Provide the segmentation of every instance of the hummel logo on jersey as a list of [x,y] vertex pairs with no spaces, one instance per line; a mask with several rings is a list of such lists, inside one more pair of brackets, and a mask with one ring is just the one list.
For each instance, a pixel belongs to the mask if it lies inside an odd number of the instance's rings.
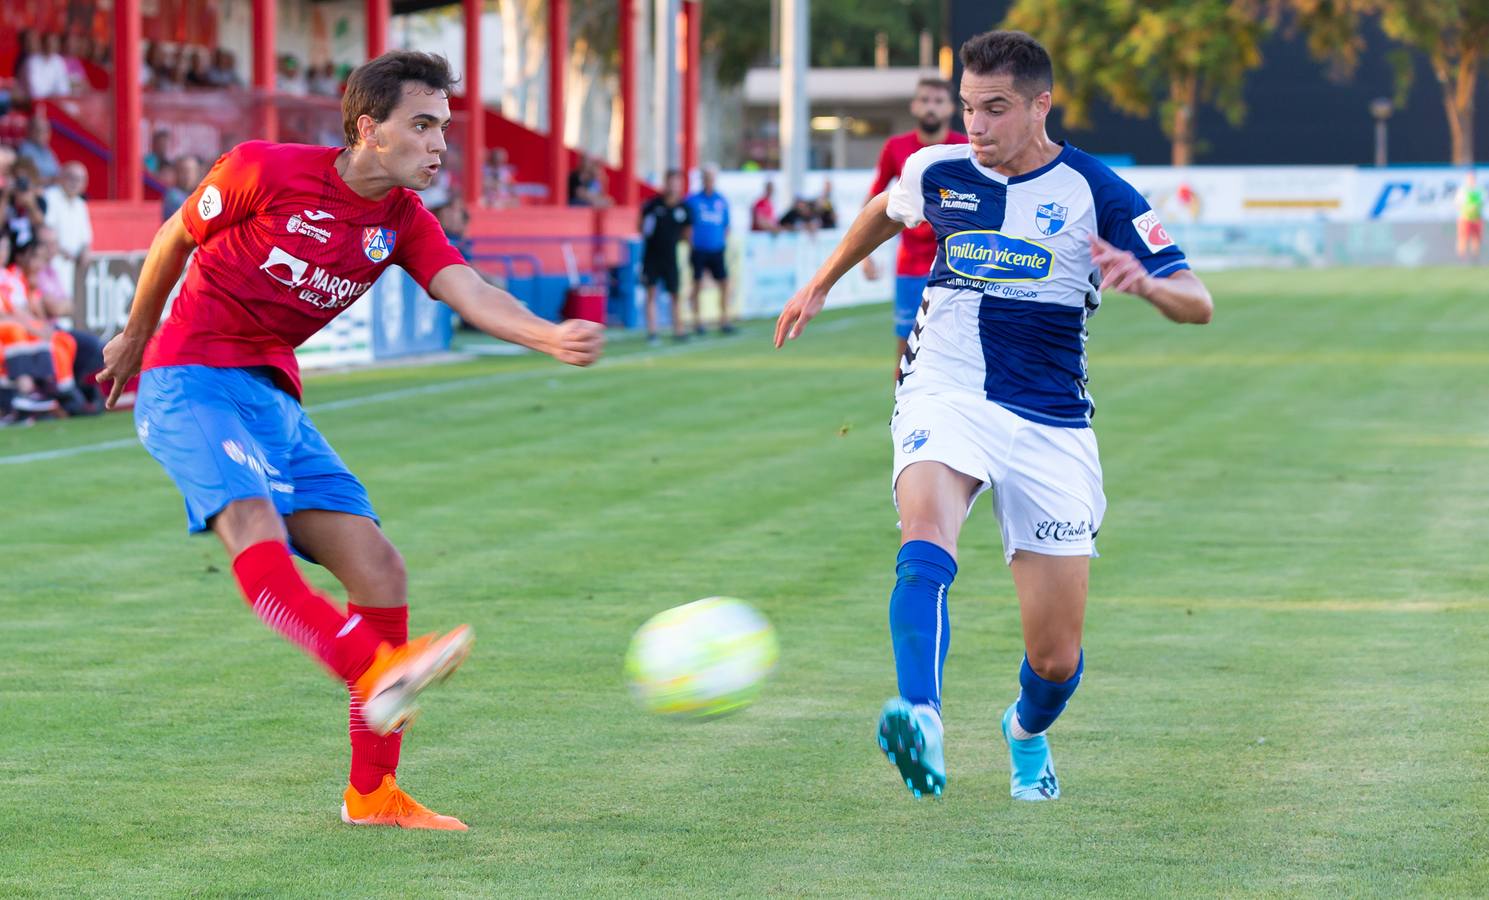
[[1038,243],[991,230],[961,231],[948,236],[944,243],[946,265],[953,272],[964,277],[984,281],[1040,281],[1048,278],[1052,272],[1053,255],[1048,249]]
[[396,239],[396,231],[391,229],[376,227],[365,227],[362,242],[364,253],[371,262],[380,263],[386,260],[390,255]]
[[974,193],[962,193],[942,187],[939,191],[940,201],[940,207],[944,209],[958,209],[973,212],[978,212],[980,204],[980,198]]
[[1132,224],[1149,250],[1155,253],[1164,247],[1172,246],[1174,242],[1167,233],[1160,221],[1157,212],[1150,210],[1132,220]]
[[[332,233],[329,230],[313,225],[306,221],[299,215],[292,215],[287,221],[286,230],[290,233],[311,238],[322,244],[328,243]],[[310,211],[306,211],[305,216],[310,215]]]

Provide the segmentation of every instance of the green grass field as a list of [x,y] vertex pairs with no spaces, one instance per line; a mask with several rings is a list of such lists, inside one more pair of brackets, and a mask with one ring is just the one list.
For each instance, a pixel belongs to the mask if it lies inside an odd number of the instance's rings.
[[[891,343],[885,306],[827,314],[785,353],[771,351],[764,322],[739,337],[650,351],[624,340],[596,370],[567,370],[535,356],[312,377],[306,397],[319,425],[363,479],[409,565],[416,632],[470,621],[480,638],[467,667],[431,699],[406,743],[400,781],[427,804],[472,823],[465,836],[346,828],[336,818],[347,758],[344,690],[246,612],[216,541],[186,538],[178,495],[120,415],[0,432],[0,710],[0,896],[1074,896],[1484,896],[1489,893],[1489,299],[1482,270],[1212,274],[1218,317],[1207,329],[1171,326],[1134,298],[1113,295],[1092,325],[1091,366],[1110,507],[1093,571],[1085,683],[1052,735],[1065,798],[1054,804],[1013,805],[996,718],[1014,695],[1020,644],[1016,609],[990,505],[979,505],[964,533],[945,692],[951,786],[944,800],[913,802],[872,742],[874,715],[895,686],[885,616],[898,538],[888,492]],[[630,632],[656,610],[714,593],[748,598],[776,622],[783,661],[759,703],[741,715],[705,725],[650,719],[632,704],[619,673]],[[17,462],[16,457],[115,441],[104,450]]]

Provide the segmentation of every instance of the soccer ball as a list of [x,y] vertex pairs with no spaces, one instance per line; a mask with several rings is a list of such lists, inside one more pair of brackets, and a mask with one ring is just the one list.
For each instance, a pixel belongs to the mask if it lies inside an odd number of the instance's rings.
[[644,623],[634,635],[624,664],[631,692],[648,712],[694,718],[716,717],[744,708],[754,700],[765,677],[772,671],[778,656],[778,646],[773,627],[757,610],[739,599],[715,596],[663,611]]

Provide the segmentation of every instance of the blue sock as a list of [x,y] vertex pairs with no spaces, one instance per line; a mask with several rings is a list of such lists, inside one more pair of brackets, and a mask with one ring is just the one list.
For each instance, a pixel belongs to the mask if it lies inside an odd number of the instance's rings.
[[913,704],[930,704],[939,714],[941,706],[941,677],[950,642],[950,630],[946,596],[957,569],[954,559],[944,549],[930,542],[917,540],[905,543],[898,554],[896,571],[898,577],[890,599],[889,618],[900,694]]
[[1084,662],[1084,655],[1082,650],[1075,673],[1066,681],[1054,682],[1044,679],[1033,670],[1026,656],[1022,663],[1019,675],[1021,689],[1016,712],[1019,725],[1029,733],[1038,734],[1047,730],[1059,716],[1076,690],[1082,677]]

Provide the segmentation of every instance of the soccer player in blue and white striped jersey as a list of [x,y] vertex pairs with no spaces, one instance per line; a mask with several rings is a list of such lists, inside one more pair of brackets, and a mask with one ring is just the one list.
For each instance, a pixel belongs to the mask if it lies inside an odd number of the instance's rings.
[[1107,292],[1134,294],[1174,322],[1204,324],[1212,318],[1212,298],[1141,194],[1101,163],[1068,143],[1051,141],[1044,126],[1052,104],[1053,66],[1038,41],[1020,32],[992,31],[964,43],[960,100],[970,144],[927,147],[910,156],[897,185],[868,204],[823,267],[788,303],[776,324],[776,347],[799,336],[843,274],[904,228],[930,222],[938,242],[937,255],[902,365],[891,428],[894,456],[892,487],[903,531],[889,613],[899,692],[880,713],[878,742],[912,794],[939,795],[946,787],[940,681],[951,638],[947,596],[955,575],[958,534],[977,497],[991,488],[1022,617],[1025,654],[1018,671],[1019,695],[1003,714],[1002,729],[1011,754],[1011,796],[1032,801],[1056,799],[1060,789],[1045,733],[1064,709],[1083,676],[1082,638],[1089,567],[1105,508],[1100,462],[1091,423],[1094,404],[1087,391],[1086,326]]

